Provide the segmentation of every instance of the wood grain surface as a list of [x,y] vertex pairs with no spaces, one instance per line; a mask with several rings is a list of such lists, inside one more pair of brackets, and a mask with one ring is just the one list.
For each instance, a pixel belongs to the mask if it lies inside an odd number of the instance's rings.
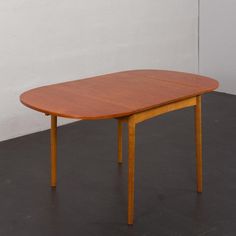
[[83,79],[61,83],[45,86],[29,90],[21,95],[20,99],[23,104],[33,109],[47,114],[64,117],[80,119],[101,119],[122,117],[180,100],[203,94],[214,90],[219,86],[216,80],[203,76],[180,72],[157,70],[134,70],[128,71],[120,72]]

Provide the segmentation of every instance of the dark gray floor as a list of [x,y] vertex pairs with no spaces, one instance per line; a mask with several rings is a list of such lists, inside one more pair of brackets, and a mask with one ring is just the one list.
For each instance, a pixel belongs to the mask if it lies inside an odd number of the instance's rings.
[[42,132],[7,141],[0,143],[0,236],[36,236],[87,235],[92,236],[141,235],[145,236],[154,235],[168,236],[193,235],[236,235],[236,96],[219,93],[214,93],[203,97],[204,171],[204,192],[200,194],[195,193],[195,158],[193,109],[191,108],[167,114],[138,125],[137,130],[136,164],[135,225],[131,227],[126,226],[127,184],[127,156],[125,152],[125,161],[122,167],[117,166],[116,127],[116,120],[86,121],[72,124],[59,128],[58,168],[59,172],[57,191],[51,191],[49,184],[49,131]]

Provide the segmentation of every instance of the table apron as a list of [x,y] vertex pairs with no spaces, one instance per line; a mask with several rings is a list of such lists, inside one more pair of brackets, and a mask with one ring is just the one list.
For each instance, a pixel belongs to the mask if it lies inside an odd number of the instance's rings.
[[128,120],[132,120],[135,124],[137,124],[144,121],[163,114],[173,111],[189,107],[194,106],[196,106],[197,102],[197,96],[194,97],[185,99],[180,101],[174,102],[161,106],[157,107],[144,111],[133,114],[129,116],[125,117],[117,118],[121,121],[124,122],[128,122]]

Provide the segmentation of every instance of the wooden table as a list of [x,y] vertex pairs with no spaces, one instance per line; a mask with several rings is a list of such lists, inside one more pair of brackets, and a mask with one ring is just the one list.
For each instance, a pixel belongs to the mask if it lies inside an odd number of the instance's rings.
[[202,192],[202,142],[201,119],[201,95],[216,89],[218,86],[218,81],[203,76],[186,73],[160,70],[133,70],[98,76],[86,79],[72,81],[45,86],[33,89],[23,93],[20,97],[21,102],[28,107],[51,116],[51,186],[56,188],[56,170],[57,148],[57,117],[62,117],[91,120],[116,118],[118,121],[118,163],[122,164],[122,122],[128,122],[128,221],[128,225],[133,224],[134,214],[134,183],[135,161],[135,129],[137,124],[146,120],[168,112],[188,107],[194,106],[195,110],[196,171],[197,187],[197,192]]

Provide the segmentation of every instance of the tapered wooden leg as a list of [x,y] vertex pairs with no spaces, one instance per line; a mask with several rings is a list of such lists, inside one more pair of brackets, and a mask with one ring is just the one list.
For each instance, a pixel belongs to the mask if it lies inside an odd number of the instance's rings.
[[197,103],[195,107],[195,130],[196,148],[196,166],[197,184],[197,192],[201,193],[202,191],[203,186],[202,169],[202,130],[201,111],[201,96],[197,96]]
[[50,137],[51,141],[51,187],[56,187],[56,183],[57,169],[57,116],[51,115],[51,135],[50,133],[51,139]]
[[122,121],[120,120],[118,120],[118,163],[121,164],[122,162]]
[[131,117],[128,121],[128,224],[131,225],[133,224],[134,214],[134,182],[135,162],[135,124]]

